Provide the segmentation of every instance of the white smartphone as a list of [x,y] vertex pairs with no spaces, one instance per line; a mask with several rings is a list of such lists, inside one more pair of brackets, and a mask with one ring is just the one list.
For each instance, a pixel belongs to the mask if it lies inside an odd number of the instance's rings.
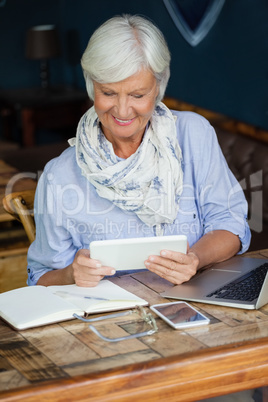
[[164,236],[150,237],[134,238],[109,240],[93,241],[90,244],[90,257],[99,260],[103,266],[109,266],[114,268],[117,270],[137,270],[146,268],[143,261],[147,260],[150,255],[160,255],[160,251],[164,249],[186,253],[187,249],[187,237],[183,235],[175,235],[173,236]]
[[205,324],[209,324],[210,320],[205,316],[197,310],[185,302],[170,302],[172,303],[167,303],[155,305],[151,306],[150,309],[155,312],[155,313],[172,327],[176,329],[187,328],[198,326]]

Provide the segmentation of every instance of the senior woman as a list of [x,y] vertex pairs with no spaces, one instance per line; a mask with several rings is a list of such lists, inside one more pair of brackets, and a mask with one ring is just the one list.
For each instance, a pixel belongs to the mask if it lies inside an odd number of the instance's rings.
[[92,36],[82,58],[82,65],[89,97],[94,101],[94,106],[88,110],[80,120],[75,138],[69,140],[70,147],[58,157],[48,163],[38,183],[35,202],[36,238],[28,251],[28,285],[50,285],[75,283],[80,286],[96,286],[103,277],[115,274],[115,267],[101,266],[100,262],[90,258],[89,245],[93,240],[183,234],[187,235],[189,246],[187,254],[163,250],[160,256],[148,256],[145,266],[151,271],[175,284],[179,284],[188,280],[202,267],[224,260],[247,250],[250,240],[250,233],[247,221],[247,205],[241,188],[228,167],[219,147],[214,129],[204,118],[194,113],[171,111],[161,102],[169,79],[170,54],[163,35],[156,26],[143,17],[125,15],[112,18],[99,27]]

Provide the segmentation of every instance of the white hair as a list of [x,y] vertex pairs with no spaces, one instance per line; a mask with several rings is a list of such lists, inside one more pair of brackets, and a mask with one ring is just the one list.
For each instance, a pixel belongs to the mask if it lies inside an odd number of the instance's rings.
[[108,20],[97,29],[91,37],[81,60],[82,67],[86,83],[87,91],[90,98],[94,101],[94,92],[93,81],[100,83],[111,83],[123,80],[140,71],[145,68],[150,70],[154,75],[159,86],[159,93],[156,102],[162,101],[170,75],[170,53],[163,35],[159,29],[151,22],[143,17],[135,15],[123,15],[114,17]]

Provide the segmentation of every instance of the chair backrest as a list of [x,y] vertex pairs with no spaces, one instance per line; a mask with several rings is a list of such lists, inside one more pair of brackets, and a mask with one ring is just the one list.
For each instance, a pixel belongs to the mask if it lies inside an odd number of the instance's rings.
[[18,192],[14,192],[7,195],[2,199],[3,205],[5,210],[14,217],[21,222],[29,239],[31,243],[34,241],[36,233],[35,229],[34,212],[33,214],[34,203],[35,189],[33,190],[26,190]]

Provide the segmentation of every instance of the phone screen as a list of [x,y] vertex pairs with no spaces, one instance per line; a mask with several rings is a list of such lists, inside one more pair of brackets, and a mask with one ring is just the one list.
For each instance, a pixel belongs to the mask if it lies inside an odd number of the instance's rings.
[[174,303],[169,303],[158,305],[152,306],[153,311],[154,311],[168,320],[175,326],[179,326],[181,324],[198,325],[202,323],[207,323],[210,321],[206,317],[193,308],[185,302],[176,302]]

